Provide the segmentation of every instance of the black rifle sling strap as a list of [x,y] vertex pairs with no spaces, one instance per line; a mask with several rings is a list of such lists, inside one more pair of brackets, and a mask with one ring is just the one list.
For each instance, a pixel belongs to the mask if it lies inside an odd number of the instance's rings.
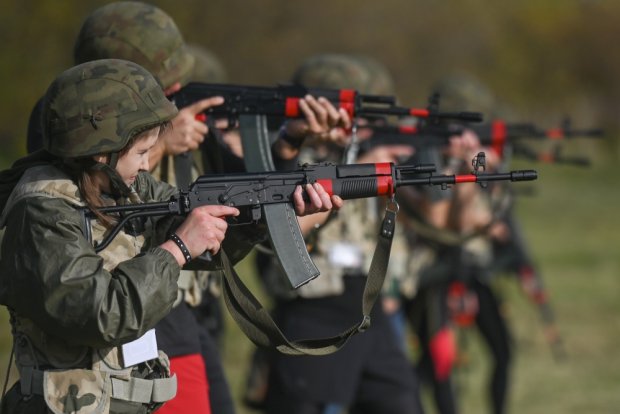
[[368,274],[363,294],[362,311],[363,318],[360,323],[352,326],[336,336],[326,338],[291,341],[287,339],[270,316],[269,311],[265,309],[243,283],[223,251],[221,255],[224,276],[223,287],[223,294],[226,305],[232,316],[245,334],[258,346],[274,347],[281,353],[293,355],[324,355],[332,353],[339,349],[356,333],[365,331],[371,324],[370,313],[381,291],[387,269],[395,225],[396,211],[386,209],[386,214],[382,223],[377,243]]

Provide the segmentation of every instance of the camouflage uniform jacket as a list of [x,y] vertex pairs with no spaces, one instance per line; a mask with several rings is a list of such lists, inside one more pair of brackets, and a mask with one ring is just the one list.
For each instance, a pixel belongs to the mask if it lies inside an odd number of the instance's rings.
[[[164,239],[163,220],[147,223],[147,229],[143,236],[135,237],[122,231],[112,244],[99,254],[95,252],[92,243],[85,236],[85,221],[77,208],[84,206],[74,183],[61,171],[50,165],[29,168],[17,184],[3,208],[0,227],[6,227],[0,262],[0,302],[11,310],[15,342],[16,361],[19,367],[32,366],[43,368],[91,368],[95,350],[105,350],[138,338],[151,328],[168,313],[177,295],[177,280],[180,269],[172,254],[156,246]],[[140,174],[133,187],[144,202],[166,199],[175,191],[173,187],[156,181],[147,174]],[[95,241],[105,230],[99,223],[93,222],[92,229]]]

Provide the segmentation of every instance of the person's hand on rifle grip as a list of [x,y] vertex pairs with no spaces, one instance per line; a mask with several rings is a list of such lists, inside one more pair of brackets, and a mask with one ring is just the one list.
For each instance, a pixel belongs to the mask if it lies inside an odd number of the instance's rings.
[[306,184],[302,189],[302,185],[297,187],[293,196],[293,201],[296,213],[299,216],[303,216],[316,213],[329,211],[333,209],[339,209],[343,206],[343,201],[339,196],[335,195],[330,196],[318,182],[313,184]]
[[[212,254],[216,254],[219,250],[228,226],[226,219],[227,216],[239,216],[239,210],[233,207],[220,205],[207,205],[193,209],[182,224],[176,229],[175,234],[182,242],[186,247],[191,258],[195,258],[207,250]],[[161,247],[171,252],[175,257],[182,267],[187,261],[186,257],[178,244],[171,240],[168,240],[159,247]]]
[[456,135],[450,138],[450,143],[447,149],[447,154],[450,158],[465,161],[469,165],[476,154],[482,150],[479,138],[476,133],[466,128],[461,135]]
[[284,133],[290,139],[294,139],[302,141],[306,139],[315,139],[325,141],[334,141],[346,139],[347,131],[351,129],[352,123],[348,113],[342,108],[336,109],[330,101],[322,97],[317,98],[309,95],[299,100],[299,107],[304,116],[304,119],[291,120],[286,123],[284,127]]

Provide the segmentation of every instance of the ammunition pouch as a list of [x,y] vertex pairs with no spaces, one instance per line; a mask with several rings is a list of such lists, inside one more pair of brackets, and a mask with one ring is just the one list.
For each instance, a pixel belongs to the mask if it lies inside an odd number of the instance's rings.
[[150,413],[175,396],[177,387],[176,376],[170,377],[169,365],[166,355],[160,352],[160,358],[139,364],[129,369],[116,371],[82,369],[42,370],[24,366],[20,371],[21,395],[43,395],[47,407],[55,414],[75,413],[80,414],[107,414],[111,412],[117,413],[137,414]]

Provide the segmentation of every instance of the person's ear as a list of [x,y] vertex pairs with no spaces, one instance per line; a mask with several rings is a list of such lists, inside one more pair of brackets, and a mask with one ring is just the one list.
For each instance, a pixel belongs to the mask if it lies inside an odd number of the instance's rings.
[[181,85],[180,82],[177,82],[164,89],[164,93],[167,97],[177,92],[181,89]]
[[103,154],[97,154],[99,155],[94,155],[93,158],[96,162],[100,163],[107,164],[108,160],[108,156]]

